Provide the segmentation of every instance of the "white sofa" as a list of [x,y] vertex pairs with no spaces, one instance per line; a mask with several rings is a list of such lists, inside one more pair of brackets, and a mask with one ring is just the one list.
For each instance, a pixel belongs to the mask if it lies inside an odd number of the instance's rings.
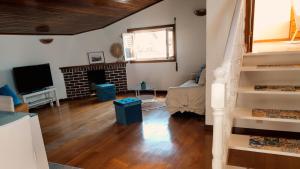
[[167,110],[172,114],[176,113],[177,112],[192,112],[197,114],[204,115],[205,113],[205,69],[201,74],[200,79],[198,84],[195,80],[190,80],[181,85],[177,87],[170,87],[168,90],[167,99],[166,97]]

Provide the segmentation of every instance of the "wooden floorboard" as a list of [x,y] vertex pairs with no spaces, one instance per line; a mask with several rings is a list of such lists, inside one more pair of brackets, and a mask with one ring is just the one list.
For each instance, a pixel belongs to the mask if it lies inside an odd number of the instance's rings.
[[[63,102],[60,108],[54,108],[46,107],[37,109],[32,111],[38,112],[49,161],[64,164],[80,167],[87,169],[211,169],[212,131],[205,129],[204,119],[195,115],[187,114],[170,117],[169,113],[164,108],[145,112],[143,112],[143,123],[139,123],[127,126],[119,125],[115,123],[115,113],[112,101],[100,103],[94,98],[89,98],[80,100]],[[288,157],[233,150],[231,150],[229,156],[229,164],[248,168],[267,169],[291,169],[300,168],[300,159]]]
[[127,126],[119,125],[115,123],[115,114],[112,102],[99,103],[94,97],[75,101],[67,101],[63,103],[60,108],[52,108],[46,107],[34,110],[39,113],[40,121],[49,161],[64,164],[80,167],[87,169],[211,169],[211,152],[212,132],[205,129],[203,118],[188,114],[171,117],[165,108],[143,112],[143,123],[139,123]]

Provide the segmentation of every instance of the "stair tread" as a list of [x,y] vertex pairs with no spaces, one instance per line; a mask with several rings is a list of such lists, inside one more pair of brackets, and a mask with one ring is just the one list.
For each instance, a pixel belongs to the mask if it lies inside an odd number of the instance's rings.
[[264,71],[300,71],[300,66],[285,66],[279,67],[281,66],[275,67],[266,67],[250,66],[242,66],[241,69],[241,71],[247,72]]
[[253,120],[267,121],[280,122],[296,123],[300,123],[300,120],[296,119],[290,119],[278,118],[262,117],[256,117],[252,116],[252,109],[250,108],[236,108],[234,111],[234,116],[236,119]]
[[242,86],[244,87],[239,87],[238,91],[239,93],[250,94],[278,94],[293,95],[298,95],[300,94],[300,90],[292,91],[281,91],[277,90],[279,91],[273,90],[256,90],[255,91],[254,86]]
[[269,52],[252,52],[246,53],[245,52],[244,57],[247,56],[249,57],[254,56],[263,56],[270,55],[274,56],[275,54],[275,56],[282,55],[295,54],[299,54],[299,51],[271,51]]
[[288,152],[283,151],[279,148],[269,149],[262,149],[250,147],[249,143],[250,137],[249,135],[244,135],[232,134],[230,138],[229,145],[229,149],[239,150],[243,151],[247,151],[261,153],[270,154],[287,156],[296,157],[300,157],[300,153]]

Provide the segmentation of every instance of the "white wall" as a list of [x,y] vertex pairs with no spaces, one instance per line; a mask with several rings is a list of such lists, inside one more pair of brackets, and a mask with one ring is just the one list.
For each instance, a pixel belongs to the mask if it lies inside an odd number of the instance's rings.
[[121,34],[127,31],[128,28],[134,28],[170,24],[174,23],[174,17],[177,17],[177,49],[179,68],[178,72],[175,71],[175,63],[163,63],[133,64],[129,64],[127,68],[129,89],[133,88],[142,81],[145,81],[149,83],[159,90],[167,90],[168,87],[178,85],[191,77],[191,73],[198,71],[201,63],[205,63],[205,17],[200,17],[193,14],[194,9],[205,8],[205,0],[185,0],[184,2],[181,0],[166,0],[141,12],[123,20],[104,29],[106,37],[105,50],[106,55],[110,56],[109,49],[110,45],[114,42],[121,42]]
[[[69,37],[62,36],[58,37],[52,37],[55,39],[52,44],[48,45],[44,45],[39,42],[40,37],[36,36],[20,36],[2,35],[0,38],[0,85],[8,84],[13,87],[14,87],[13,79],[11,69],[14,67],[46,63],[50,63],[52,71],[54,85],[57,87],[60,98],[65,96],[64,81],[60,81],[63,77],[58,68],[66,62],[70,62],[72,59],[68,53],[70,48],[71,40]],[[64,64],[67,65],[67,63]]]
[[207,0],[207,9],[206,38],[206,47],[207,45],[206,54],[207,73],[206,96],[206,125],[213,125],[212,110],[210,105],[211,93],[211,85],[214,79],[213,71],[220,66],[223,61],[224,54],[226,42],[234,10],[236,0]]
[[[23,66],[47,63],[50,63],[54,85],[58,91],[58,96],[61,98],[65,98],[66,96],[65,86],[62,73],[59,68],[66,66],[81,65],[88,64],[88,61],[86,53],[88,51],[95,51],[99,50],[99,45],[102,46],[101,41],[96,38],[98,37],[90,36],[86,38],[79,35],[77,36],[29,36],[7,35],[0,35],[0,86],[8,84],[14,88],[14,83],[12,73],[11,71],[13,67]],[[39,39],[44,38],[50,38],[48,37],[55,39],[51,44],[45,45],[39,42]],[[93,31],[100,37],[104,36],[103,30]],[[107,61],[111,61],[109,57]]]
[[169,24],[173,23],[173,18],[177,16],[177,44],[178,52],[179,72],[175,72],[175,63],[166,63],[132,64],[128,65],[127,72],[129,88],[131,88],[141,81],[145,80],[160,90],[165,90],[170,86],[174,86],[178,85],[191,77],[191,73],[199,70],[200,64],[205,63],[205,17],[198,17],[193,14],[194,9],[205,8],[205,0],[164,0],[164,1],[142,11],[116,23],[104,29],[94,31],[81,34],[74,36],[49,36],[55,40],[49,45],[44,45],[39,42],[40,36],[22,36],[0,35],[0,86],[6,83],[14,87],[11,72],[12,67],[46,63],[50,63],[51,65],[54,84],[58,90],[60,99],[66,97],[65,87],[62,75],[58,67],[81,65],[88,64],[86,53],[90,51],[95,51],[104,50],[107,62],[113,62],[116,60],[110,56],[109,49],[111,44],[115,42],[121,42],[121,33],[126,32],[128,28],[131,28]]
[[284,39],[289,37],[290,21],[291,6],[291,2],[287,0],[258,0],[256,1],[255,2],[255,6],[254,27],[254,40],[279,39]]

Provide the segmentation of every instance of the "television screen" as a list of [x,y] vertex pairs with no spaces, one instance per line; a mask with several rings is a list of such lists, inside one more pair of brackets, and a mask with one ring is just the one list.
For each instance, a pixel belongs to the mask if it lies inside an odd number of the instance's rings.
[[32,66],[20,67],[13,68],[13,73],[16,87],[19,93],[24,94],[24,93],[28,93],[36,91],[41,90],[47,87],[53,86],[53,83],[51,74],[50,65],[48,64],[43,64],[41,65],[36,65]]

